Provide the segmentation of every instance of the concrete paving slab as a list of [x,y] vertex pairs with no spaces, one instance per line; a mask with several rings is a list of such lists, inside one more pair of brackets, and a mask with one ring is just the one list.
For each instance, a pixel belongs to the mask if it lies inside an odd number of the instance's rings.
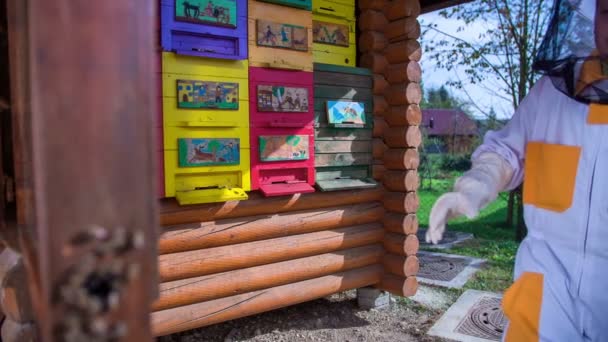
[[428,335],[441,337],[461,342],[483,342],[500,341],[502,335],[506,324],[507,320],[502,311],[501,306],[502,295],[494,293],[474,290],[466,290],[461,296],[432,327],[428,332]]

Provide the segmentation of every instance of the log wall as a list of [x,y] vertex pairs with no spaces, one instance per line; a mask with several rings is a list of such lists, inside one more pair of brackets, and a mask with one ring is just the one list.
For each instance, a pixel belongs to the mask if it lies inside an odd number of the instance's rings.
[[164,200],[161,204],[161,221],[164,226],[159,243],[160,298],[151,306],[153,333],[158,336],[209,325],[311,300],[349,289],[380,284],[384,273],[383,258],[385,253],[383,220],[386,208],[382,202],[386,190],[382,187],[371,189],[304,194],[266,198],[252,192],[249,200],[180,207],[172,200]]
[[410,296],[415,294],[417,287],[416,274],[419,267],[416,255],[419,243],[416,234],[418,224],[416,214],[419,203],[417,193],[419,182],[417,171],[419,160],[417,149],[421,142],[421,135],[419,127],[421,120],[421,112],[419,105],[422,96],[420,87],[421,71],[419,63],[421,52],[419,43],[420,27],[416,17],[420,14],[420,5],[418,0],[359,0],[359,7],[361,11],[359,46],[364,55],[361,60],[362,66],[372,69],[374,73],[374,123],[382,129],[374,129],[374,151],[375,177],[383,182],[386,191],[383,195],[383,204],[386,212],[382,222],[386,232],[383,242],[386,253],[383,259],[385,273],[378,287],[400,296]]

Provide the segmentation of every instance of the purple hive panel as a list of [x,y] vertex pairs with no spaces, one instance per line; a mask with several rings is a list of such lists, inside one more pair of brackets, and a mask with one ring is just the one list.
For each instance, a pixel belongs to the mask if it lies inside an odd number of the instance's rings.
[[203,57],[241,60],[248,58],[247,35],[247,1],[241,0],[236,0],[236,6],[237,16],[235,20],[236,28],[228,26],[219,26],[212,24],[191,22],[176,20],[175,4],[175,0],[161,0],[161,44],[164,51],[170,51],[180,54]]

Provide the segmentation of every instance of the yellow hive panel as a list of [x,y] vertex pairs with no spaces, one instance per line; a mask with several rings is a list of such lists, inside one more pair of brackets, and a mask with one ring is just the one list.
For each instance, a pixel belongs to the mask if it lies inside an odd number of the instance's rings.
[[[176,197],[180,204],[189,204],[248,199],[245,191],[250,190],[249,113],[248,61],[235,61],[183,56],[165,52],[162,57],[164,154],[165,170],[165,191],[167,197]],[[188,154],[183,154],[181,163],[178,148],[178,139],[204,139],[221,138],[228,139],[239,138],[239,164],[227,164],[229,157],[211,154],[210,150],[192,151],[193,145],[181,145],[187,147]],[[221,105],[223,109],[209,108],[210,105],[217,106],[213,98],[207,97],[214,94],[212,89],[204,95],[202,88],[194,94],[184,87],[183,93],[178,93],[177,80],[189,80],[205,82],[238,84],[238,93],[230,88],[224,88],[227,92]],[[199,165],[208,162],[210,154],[220,165]],[[178,99],[186,98],[181,103],[182,108],[178,108]],[[228,153],[236,156],[237,150]]]
[[[248,27],[249,65],[256,67],[264,67],[313,71],[312,16],[310,11],[272,4],[253,0],[249,0],[248,4],[249,8]],[[266,47],[257,45],[257,19],[261,19],[270,22],[295,25],[307,28],[307,43],[308,51],[298,51],[281,48]]]
[[315,63],[321,63],[356,67],[356,55],[357,51],[356,44],[356,27],[354,2],[342,1],[343,2],[323,1],[313,1],[313,20],[320,22],[344,25],[348,28],[348,46],[344,46],[334,45],[316,42],[313,42],[313,59]]
[[237,60],[239,61],[229,60],[195,57],[179,55],[169,52],[162,52],[162,73],[211,76],[230,78],[248,78],[248,60]]
[[179,167],[178,162],[178,152],[173,150],[165,151],[165,185],[167,197],[174,197],[176,192],[185,191],[193,191],[202,188],[212,187],[219,184],[231,187],[237,187],[247,191],[251,190],[250,175],[250,153],[249,149],[240,149],[240,165],[194,167]]

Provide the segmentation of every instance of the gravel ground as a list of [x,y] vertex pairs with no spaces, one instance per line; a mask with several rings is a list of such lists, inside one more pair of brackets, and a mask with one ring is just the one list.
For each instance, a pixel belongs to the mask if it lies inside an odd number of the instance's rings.
[[352,290],[325,298],[281,309],[212,326],[171,335],[158,338],[158,342],[187,342],[212,341],[233,342],[239,341],[272,342],[312,341],[351,342],[381,341],[394,342],[415,342],[448,341],[443,339],[426,336],[426,332],[441,315],[443,311],[428,309],[408,300],[399,299],[391,301],[390,307],[382,309],[362,310],[357,307],[356,292]]

